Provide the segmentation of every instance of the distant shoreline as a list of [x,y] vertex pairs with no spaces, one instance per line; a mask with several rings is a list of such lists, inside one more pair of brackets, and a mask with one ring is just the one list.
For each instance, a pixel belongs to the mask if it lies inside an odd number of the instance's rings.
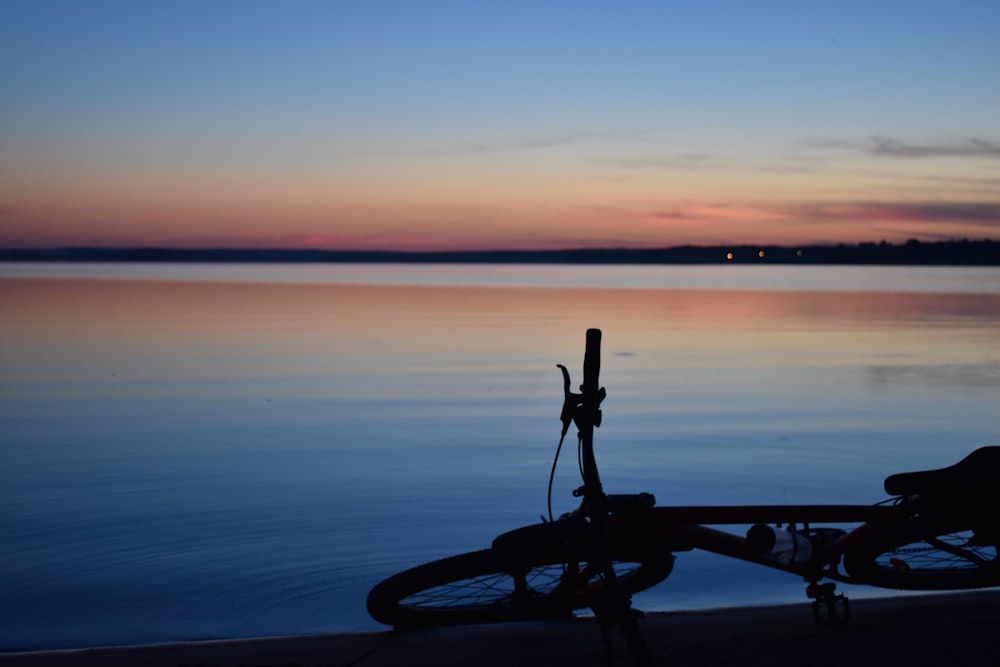
[[164,262],[187,263],[475,263],[530,264],[739,264],[981,266],[1000,266],[1000,240],[922,242],[911,240],[903,244],[880,243],[792,246],[760,245],[708,246],[683,246],[646,249],[610,248],[547,250],[485,250],[416,252],[368,250],[332,250],[285,248],[244,249],[240,248],[101,247],[26,248],[0,249],[0,262]]

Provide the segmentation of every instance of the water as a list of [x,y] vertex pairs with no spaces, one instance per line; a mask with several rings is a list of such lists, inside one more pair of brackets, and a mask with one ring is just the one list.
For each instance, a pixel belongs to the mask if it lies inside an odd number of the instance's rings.
[[[326,265],[0,265],[0,535],[0,651],[379,628],[364,612],[364,595],[377,580],[420,561],[485,547],[498,532],[538,520],[558,433],[562,386],[556,363],[565,363],[579,383],[585,328],[604,330],[602,381],[609,394],[595,443],[605,485],[610,492],[653,491],[661,504],[874,502],[882,499],[881,480],[890,472],[950,464],[980,445],[1000,443],[1000,271],[993,269],[840,267],[633,267]],[[670,580],[635,599],[641,609],[671,609],[804,600],[801,580],[708,554],[682,553]],[[571,509],[577,478],[571,450],[556,477],[555,510]]]

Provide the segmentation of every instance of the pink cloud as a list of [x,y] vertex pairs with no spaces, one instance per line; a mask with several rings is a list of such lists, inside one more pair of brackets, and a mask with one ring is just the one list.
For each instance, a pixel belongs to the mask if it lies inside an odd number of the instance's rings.
[[857,202],[853,203],[816,204],[782,207],[795,217],[807,221],[835,221],[839,220],[862,221],[962,223],[971,223],[989,226],[1000,226],[1000,203],[980,202],[933,202],[911,203]]

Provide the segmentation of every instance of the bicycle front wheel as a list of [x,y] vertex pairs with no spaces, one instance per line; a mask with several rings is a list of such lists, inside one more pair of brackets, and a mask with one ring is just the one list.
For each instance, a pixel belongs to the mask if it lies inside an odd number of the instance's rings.
[[915,520],[887,527],[847,553],[844,560],[845,569],[861,583],[887,588],[906,590],[954,590],[990,587],[1000,585],[1000,565],[997,560],[997,531],[974,530],[959,522]]
[[[392,576],[375,586],[368,596],[367,605],[370,615],[380,622],[398,627],[418,627],[515,621],[568,617],[573,610],[588,606],[591,589],[600,586],[600,577],[595,571],[591,577],[587,564],[571,565],[539,557],[534,565],[514,565],[501,559],[493,550],[488,549],[454,556],[415,567]],[[669,561],[659,560],[646,563],[614,561],[616,572],[621,584],[630,592],[637,592],[662,581],[672,570],[672,556]]]

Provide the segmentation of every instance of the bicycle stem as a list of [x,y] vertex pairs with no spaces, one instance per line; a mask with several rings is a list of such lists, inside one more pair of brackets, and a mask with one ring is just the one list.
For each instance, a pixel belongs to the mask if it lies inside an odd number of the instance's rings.
[[561,416],[563,424],[562,434],[565,435],[571,423],[575,423],[579,431],[581,464],[584,485],[581,493],[588,505],[595,503],[603,505],[603,490],[594,453],[593,439],[594,429],[600,425],[602,416],[600,405],[607,393],[599,384],[601,330],[592,328],[587,330],[584,363],[584,376],[580,395],[570,392],[570,378],[566,367],[560,364],[559,367],[563,373],[565,398]]

